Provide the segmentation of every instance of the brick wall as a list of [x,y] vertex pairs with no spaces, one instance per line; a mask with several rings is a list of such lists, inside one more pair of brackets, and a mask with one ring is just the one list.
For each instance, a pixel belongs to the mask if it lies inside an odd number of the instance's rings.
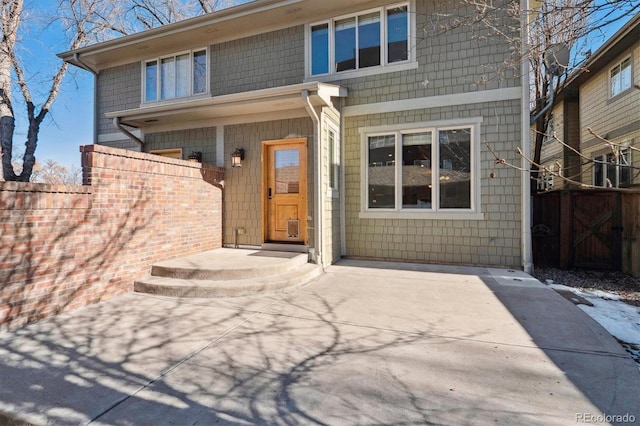
[[0,183],[0,329],[14,327],[58,313],[132,291],[133,280],[150,272],[151,263],[221,247],[221,188],[204,180],[212,173],[204,173],[200,164],[100,146],[81,147],[85,186],[65,186],[8,182]]

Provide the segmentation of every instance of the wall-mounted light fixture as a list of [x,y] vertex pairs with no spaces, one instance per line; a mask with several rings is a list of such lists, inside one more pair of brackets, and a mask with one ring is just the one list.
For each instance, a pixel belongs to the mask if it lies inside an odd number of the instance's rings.
[[202,152],[198,152],[194,151],[188,157],[189,161],[202,163]]
[[244,149],[239,148],[237,149],[231,153],[231,163],[232,167],[242,167],[241,161],[244,160]]

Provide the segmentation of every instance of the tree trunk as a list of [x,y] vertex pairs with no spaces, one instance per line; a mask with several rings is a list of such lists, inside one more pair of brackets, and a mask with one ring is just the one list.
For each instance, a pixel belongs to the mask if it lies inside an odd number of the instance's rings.
[[[27,137],[25,153],[23,157],[23,167],[19,177],[18,175],[16,181],[26,182],[30,181],[31,176],[36,159],[35,155],[40,127],[41,117],[33,117],[29,113],[29,128]],[[30,110],[32,110],[34,106],[30,105]],[[41,118],[45,118],[43,114]]]
[[12,163],[12,159],[13,139],[15,127],[15,121],[11,101],[11,63],[10,59],[6,53],[7,44],[4,40],[0,44],[0,145],[2,157],[2,173],[4,181],[13,181],[16,177]]
[[6,181],[14,181],[16,178],[12,163],[12,144],[14,131],[15,127],[14,122],[14,118],[10,116],[2,116],[0,119],[0,144],[2,155],[2,163],[3,179]]

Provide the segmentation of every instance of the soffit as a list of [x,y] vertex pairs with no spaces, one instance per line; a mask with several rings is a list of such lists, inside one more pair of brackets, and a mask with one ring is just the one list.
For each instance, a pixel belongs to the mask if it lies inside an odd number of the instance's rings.
[[282,117],[307,116],[308,104],[302,93],[306,93],[313,107],[331,106],[333,97],[346,97],[347,90],[339,86],[313,82],[228,95],[187,100],[147,106],[135,109],[106,113],[108,119],[118,119],[121,124],[141,129],[146,132],[154,132],[197,127],[205,127],[226,124],[237,124],[270,120]]
[[[339,15],[346,14],[389,3],[388,1],[370,0],[276,0],[258,0],[253,2],[138,33],[132,35],[59,54],[62,59],[82,68],[84,63],[94,70],[98,70],[183,50],[210,45],[316,21]],[[75,59],[75,53],[80,57],[80,62]]]

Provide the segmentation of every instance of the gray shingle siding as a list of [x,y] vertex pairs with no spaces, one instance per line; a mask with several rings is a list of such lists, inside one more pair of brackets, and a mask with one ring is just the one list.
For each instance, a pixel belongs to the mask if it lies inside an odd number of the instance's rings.
[[304,26],[297,26],[211,46],[211,81],[212,95],[215,96],[268,88],[291,85],[301,83],[304,78]]
[[195,151],[203,153],[202,162],[210,164],[216,164],[216,127],[210,127],[208,128],[193,129],[181,131],[154,133],[145,136],[145,151],[158,150],[177,148],[182,148],[183,152],[183,159],[187,159],[190,154]]
[[[437,18],[452,13],[450,3],[437,3],[417,0],[416,9],[416,39],[413,44],[419,68],[415,69],[343,80],[337,79],[331,82],[349,88],[349,96],[346,101],[347,106],[432,96],[445,95],[520,86],[519,70],[505,68],[502,64],[510,61],[512,53],[504,39],[497,37],[485,37],[479,32],[468,26],[453,28],[439,34],[433,29],[445,24]],[[473,14],[473,10],[458,9],[454,13],[459,15],[465,13]],[[515,60],[515,65],[519,67],[519,62]]]
[[105,113],[115,111],[138,108],[141,102],[141,62],[135,62],[128,64],[103,70],[99,74],[97,78],[98,101],[96,106],[98,115],[98,134],[105,134],[117,132],[111,121],[105,117]]

